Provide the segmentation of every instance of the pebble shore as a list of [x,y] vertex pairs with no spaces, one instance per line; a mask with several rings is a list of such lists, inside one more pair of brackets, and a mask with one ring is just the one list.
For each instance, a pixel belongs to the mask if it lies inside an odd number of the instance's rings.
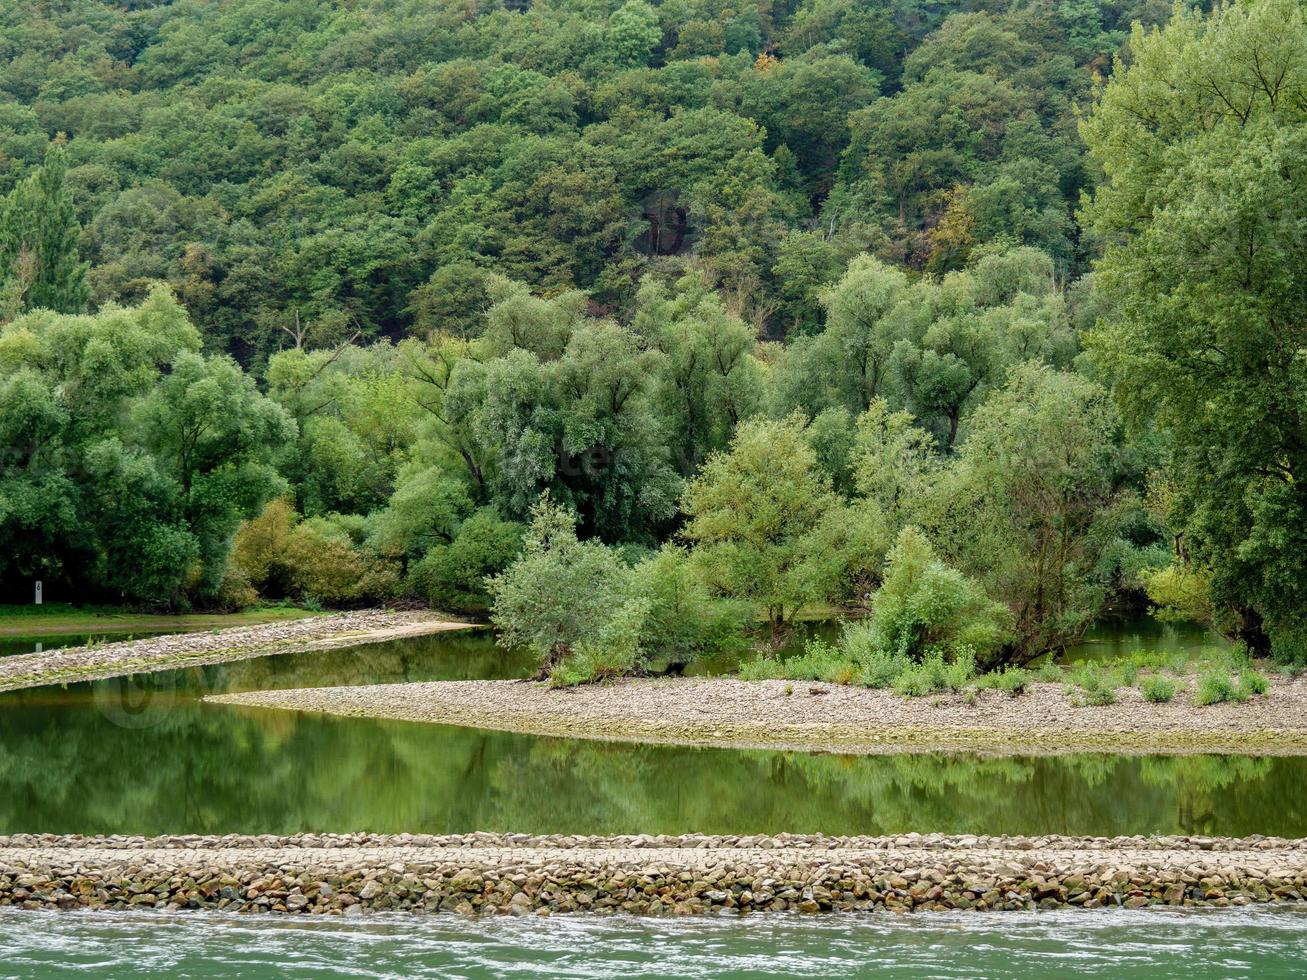
[[754,836],[544,836],[478,833],[452,836],[298,835],[294,837],[69,837],[24,834],[0,839],[0,906],[34,909],[214,909],[252,913],[356,915],[371,911],[452,912],[466,914],[626,913],[643,914],[989,911],[1057,908],[1223,907],[1307,900],[1307,839],[1170,837],[1001,837],[910,834],[896,837]]
[[1228,752],[1250,755],[1307,754],[1307,678],[1274,678],[1266,695],[1240,703],[1197,706],[1186,692],[1165,705],[1147,702],[1136,689],[1119,689],[1116,705],[1078,708],[1062,684],[1036,682],[1016,698],[1000,691],[982,691],[973,703],[957,695],[907,698],[890,691],[812,682],[749,681],[727,678],[629,678],[564,690],[525,681],[454,681],[250,692],[206,698],[218,703],[450,724],[549,736],[637,742],[856,753],[967,750],[996,754],[1101,751],[1148,753]]
[[0,692],[43,685],[101,679],[125,674],[234,661],[272,655],[331,649],[468,627],[466,623],[454,622],[430,613],[362,610],[274,623],[235,627],[211,631],[174,634],[89,646],[81,646],[0,658]]

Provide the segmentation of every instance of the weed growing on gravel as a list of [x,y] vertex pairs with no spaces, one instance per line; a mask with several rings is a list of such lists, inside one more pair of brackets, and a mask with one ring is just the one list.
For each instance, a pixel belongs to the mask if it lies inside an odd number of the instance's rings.
[[1070,672],[1067,693],[1071,698],[1074,706],[1104,706],[1113,704],[1117,701],[1115,691],[1117,678],[1114,671],[1105,671],[1095,663],[1087,663],[1079,666]]
[[1040,666],[1036,672],[1035,676],[1040,681],[1050,683],[1056,683],[1062,681],[1064,677],[1064,671],[1062,666],[1054,662],[1050,659]]
[[1143,677],[1139,682],[1139,689],[1145,700],[1154,703],[1163,703],[1171,701],[1177,692],[1177,686],[1175,682],[1159,674],[1151,674]]
[[1269,688],[1269,679],[1263,674],[1250,666],[1241,670],[1239,674],[1239,690],[1245,697],[1260,696],[1265,695]]
[[1005,692],[1014,698],[1026,690],[1031,678],[1030,672],[1021,668],[1010,666],[978,677],[976,681],[976,687],[983,689],[991,689]]
[[1227,671],[1219,669],[1211,669],[1201,674],[1198,679],[1194,699],[1195,705],[1206,706],[1221,703],[1242,701],[1246,699]]

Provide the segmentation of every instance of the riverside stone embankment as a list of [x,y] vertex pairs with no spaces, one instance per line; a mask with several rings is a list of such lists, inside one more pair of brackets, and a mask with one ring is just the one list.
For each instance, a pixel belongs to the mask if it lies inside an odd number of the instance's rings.
[[954,837],[939,835],[868,838],[785,835],[770,836],[596,837],[475,834],[444,836],[305,835],[288,838],[246,837],[92,838],[21,835],[0,839],[0,905],[33,909],[218,909],[230,911],[348,915],[372,911],[546,914],[576,912],[697,914],[708,912],[1018,910],[1060,907],[1234,906],[1270,902],[1300,902],[1307,898],[1307,840],[1203,838]]
[[164,635],[120,642],[82,646],[0,658],[0,692],[49,684],[99,679],[127,674],[234,661],[272,655],[331,649],[469,627],[466,623],[454,622],[428,613],[363,610],[275,623],[236,627],[212,631]]
[[710,678],[645,678],[559,689],[535,681],[459,681],[251,692],[207,698],[222,703],[451,724],[541,735],[624,741],[862,753],[969,749],[988,753],[1105,751],[1143,753],[1230,752],[1244,754],[1307,754],[1307,678],[1274,678],[1266,694],[1244,702],[1197,706],[1187,692],[1164,704],[1149,703],[1134,689],[1122,688],[1114,705],[1079,708],[1062,683],[1034,683],[1020,696],[985,690],[974,701],[955,695],[908,699],[890,691],[821,683]]

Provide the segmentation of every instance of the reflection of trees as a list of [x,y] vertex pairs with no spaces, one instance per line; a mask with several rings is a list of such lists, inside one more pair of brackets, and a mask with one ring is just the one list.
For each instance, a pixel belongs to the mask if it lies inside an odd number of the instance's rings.
[[[81,684],[63,694],[47,689],[6,696],[0,708],[0,832],[293,832],[303,830],[444,832],[480,829],[555,832],[772,832],[883,833],[907,831],[1122,834],[1146,832],[1260,833],[1296,836],[1307,832],[1307,759],[1210,756],[1134,758],[1099,754],[1041,758],[985,758],[969,755],[842,756],[627,745],[530,737],[409,723],[371,721],[201,705],[170,689],[162,675],[151,675],[164,705],[141,728],[122,724],[99,688]],[[372,651],[356,668],[389,669],[392,652]],[[141,688],[131,690],[131,705],[139,709]]]

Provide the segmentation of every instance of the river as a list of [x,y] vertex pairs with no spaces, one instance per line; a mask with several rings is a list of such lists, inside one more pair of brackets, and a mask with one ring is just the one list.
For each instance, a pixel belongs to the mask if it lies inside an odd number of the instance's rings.
[[[478,830],[585,833],[926,832],[1105,835],[1167,833],[1307,835],[1307,759],[1290,757],[1079,755],[989,758],[967,753],[870,757],[615,744],[206,705],[200,694],[265,688],[524,675],[530,664],[481,633],[428,636],[337,651],[285,656],[0,695],[0,833],[293,833],[298,831],[455,832]],[[788,915],[695,921],[575,918],[473,921],[377,915],[361,921],[261,919],[213,914],[0,913],[0,977],[132,976],[591,977],[919,976],[1290,977],[1307,970],[1307,909],[1058,912],[805,919]],[[1091,632],[1081,656],[1154,642],[1207,643],[1207,639],[1127,626]]]

